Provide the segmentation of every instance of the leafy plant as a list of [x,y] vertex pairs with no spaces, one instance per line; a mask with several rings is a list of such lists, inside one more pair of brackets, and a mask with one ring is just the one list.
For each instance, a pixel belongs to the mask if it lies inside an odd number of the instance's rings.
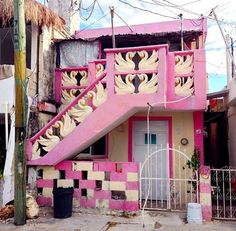
[[189,160],[186,162],[186,166],[187,165],[189,169],[191,169],[195,171],[199,169],[200,165],[200,151],[199,149],[195,147],[194,150],[194,152],[192,156],[191,155],[191,160]]
[[[200,165],[200,150],[196,147],[195,146],[194,151],[192,155],[190,160],[187,160],[186,165],[189,169],[191,169],[195,171],[199,169]],[[185,166],[183,166],[183,169],[185,169]]]
[[[192,155],[190,160],[187,160],[186,165],[184,166],[183,167],[184,170],[186,166],[190,169],[192,169],[194,172],[198,170],[200,166],[200,150],[196,147],[195,146],[194,151]],[[189,181],[188,183],[192,184],[194,190],[196,190],[197,186],[197,185],[195,181]],[[195,180],[196,176],[195,173],[193,173],[193,177]]]

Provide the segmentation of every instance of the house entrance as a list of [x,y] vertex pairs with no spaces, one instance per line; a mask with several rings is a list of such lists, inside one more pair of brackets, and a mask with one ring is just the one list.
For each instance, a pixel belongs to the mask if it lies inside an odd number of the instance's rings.
[[[133,128],[133,161],[140,162],[138,163],[143,163],[147,157],[148,148],[150,149],[150,153],[157,149],[160,149],[168,143],[168,121],[150,121],[150,132],[148,138],[147,129],[147,121],[134,121]],[[167,157],[166,153],[161,153],[160,155],[156,155],[152,163],[145,165],[144,170],[145,175],[148,175],[159,178],[163,177],[165,178],[168,176],[169,166],[167,166]],[[149,199],[166,200],[167,198],[166,182],[156,181],[157,182],[152,181],[151,190],[148,196]],[[146,183],[142,185],[142,191],[146,193],[148,185]],[[145,193],[140,197],[145,200]],[[149,142],[149,147],[147,146]]]
[[147,125],[146,121],[133,121],[133,161],[136,161],[140,163],[139,181],[140,181],[140,208],[154,210],[186,210],[188,202],[198,202],[198,172],[188,168],[186,164],[190,159],[187,154],[182,151],[182,150],[169,147],[168,121],[150,121],[150,130],[147,134]]

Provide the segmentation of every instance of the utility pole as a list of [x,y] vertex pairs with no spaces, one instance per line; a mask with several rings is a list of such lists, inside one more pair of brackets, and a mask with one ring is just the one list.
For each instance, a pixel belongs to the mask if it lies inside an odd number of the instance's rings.
[[[235,68],[235,63],[234,58],[230,50],[230,47],[229,47],[222,29],[216,14],[214,9],[212,9],[211,13],[212,13],[216,21],[222,36],[225,43],[226,49],[226,51],[231,59],[232,63],[232,64]],[[233,75],[234,77],[234,72]]]
[[16,112],[15,125],[16,136],[15,145],[15,153],[14,160],[15,158],[14,169],[14,194],[14,221],[15,225],[24,225],[26,218],[26,169],[25,156],[26,132],[26,115],[27,117],[26,108],[26,42],[25,19],[25,15],[24,0],[14,0],[14,53],[15,75],[15,114]]
[[114,6],[113,6],[111,7],[110,8],[111,20],[112,34],[112,47],[115,48],[116,46],[115,38],[114,29],[114,25],[113,21],[114,17]]

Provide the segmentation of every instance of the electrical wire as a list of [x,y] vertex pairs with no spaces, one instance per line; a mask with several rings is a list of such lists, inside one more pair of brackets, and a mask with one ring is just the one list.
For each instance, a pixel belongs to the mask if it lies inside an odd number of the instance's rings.
[[175,19],[179,19],[176,17],[169,16],[162,14],[158,13],[150,10],[141,8],[133,5],[129,3],[122,0],[119,0],[119,2],[123,3],[135,9],[136,9],[146,12],[157,15],[167,18]]
[[[91,23],[87,26],[81,30],[76,33],[78,34],[83,31],[89,28],[93,25],[98,22],[104,18],[109,14],[110,14],[110,10],[108,11],[101,17],[97,20]],[[116,6],[113,8],[116,9],[122,5],[120,4]]]
[[[80,15],[80,18],[83,20],[87,21],[92,15],[94,11],[97,0],[94,0],[92,4],[87,8],[86,9],[87,12],[87,9],[91,8],[91,10],[88,16],[87,17],[83,17],[81,13]],[[82,7],[81,9],[83,9]]]

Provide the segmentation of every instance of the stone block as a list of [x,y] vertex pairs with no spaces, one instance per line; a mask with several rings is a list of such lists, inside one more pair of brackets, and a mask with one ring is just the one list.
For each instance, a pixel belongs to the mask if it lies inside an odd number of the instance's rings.
[[93,162],[79,161],[80,162],[76,161],[78,162],[72,162],[72,171],[92,171],[93,169]]
[[64,187],[62,188],[73,187],[74,185],[74,181],[71,179],[60,179],[58,180],[57,181],[57,187]]
[[110,181],[102,181],[102,190],[109,190],[110,188]]
[[54,167],[44,167],[42,168],[43,170],[43,179],[59,179],[59,171],[54,169]]
[[129,201],[138,201],[139,199],[139,197],[138,190],[127,190],[125,191],[126,195],[126,200]]
[[110,190],[125,191],[125,182],[121,182],[117,181],[116,182],[112,181],[110,183]]
[[96,172],[88,171],[88,180],[104,180],[105,178],[105,173],[100,171],[98,172]]
[[136,173],[128,172],[127,175],[127,181],[133,182],[136,181],[137,183],[138,179],[138,173]]
[[87,189],[87,198],[90,199],[94,198],[94,190],[90,189]]
[[96,199],[96,208],[103,208],[108,209],[109,207],[109,200],[107,199]]
[[53,192],[52,194],[53,189],[51,188],[43,188],[42,196],[47,197],[53,197]]

